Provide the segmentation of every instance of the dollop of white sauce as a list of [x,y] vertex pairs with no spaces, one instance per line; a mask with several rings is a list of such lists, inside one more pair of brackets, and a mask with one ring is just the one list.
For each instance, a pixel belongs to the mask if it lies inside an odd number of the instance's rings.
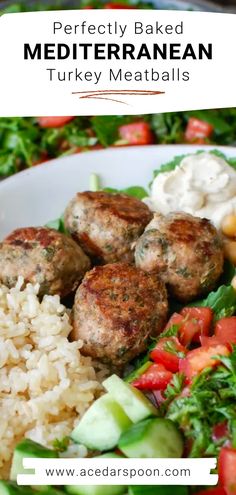
[[202,153],[186,156],[181,162],[173,171],[161,173],[154,180],[151,189],[150,197],[144,199],[145,203],[154,211],[161,213],[165,215],[173,211],[183,211],[195,216],[208,218],[214,223],[216,227],[220,227],[224,216],[232,213],[236,213],[236,171],[222,158],[210,153],[202,152]]

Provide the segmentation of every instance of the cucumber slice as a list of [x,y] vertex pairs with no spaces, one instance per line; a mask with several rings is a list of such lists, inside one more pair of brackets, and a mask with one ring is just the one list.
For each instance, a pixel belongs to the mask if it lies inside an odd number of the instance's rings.
[[66,488],[66,492],[71,495],[123,495],[126,491],[126,487],[122,486],[118,486],[100,485],[101,486],[96,485],[92,485],[90,486],[67,486]]
[[72,432],[71,437],[75,442],[83,444],[88,448],[94,450],[106,451],[114,448],[117,444],[122,433],[130,427],[131,421],[117,402],[108,394],[106,394],[93,403],[92,405],[85,414],[76,428]]
[[58,453],[28,439],[24,439],[17,445],[14,451],[11,469],[10,476],[10,480],[15,481],[18,474],[34,474],[34,469],[24,469],[23,464],[23,458],[58,458]]
[[122,434],[118,446],[121,451],[129,458],[180,458],[183,453],[183,442],[182,437],[175,425],[171,420],[160,418],[156,418],[152,419],[147,419],[137,424],[131,426],[131,428]]
[[[121,495],[125,493],[126,491],[126,487],[124,486],[114,486],[102,485],[100,486],[96,485],[93,485],[89,486],[66,486],[65,488],[67,493],[71,495]],[[123,456],[118,455],[113,452],[109,452],[111,453],[106,453],[99,456],[94,457],[96,458],[120,458]]]
[[129,384],[124,382],[121,378],[114,374],[104,381],[103,384],[104,387],[110,394],[121,406],[127,415],[133,423],[136,423],[151,416],[157,416],[157,410],[152,404],[145,396],[144,394]]

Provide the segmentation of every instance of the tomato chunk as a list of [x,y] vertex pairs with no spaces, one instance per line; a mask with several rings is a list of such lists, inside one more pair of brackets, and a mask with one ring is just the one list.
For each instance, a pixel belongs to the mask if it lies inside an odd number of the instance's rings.
[[167,337],[161,339],[151,353],[150,358],[157,363],[163,364],[166,369],[174,373],[179,370],[179,364],[180,358],[183,358],[187,352],[185,348],[179,341],[176,337]]
[[180,314],[184,316],[188,322],[189,319],[193,323],[199,327],[199,330],[193,335],[193,339],[191,339],[195,342],[199,342],[200,336],[207,336],[209,335],[212,322],[213,318],[213,312],[211,308],[207,307],[187,307],[183,308]]
[[228,425],[227,421],[225,421],[215,425],[213,428],[212,435],[212,440],[215,442],[217,442],[229,436],[229,432]]
[[202,490],[204,491],[197,492],[197,495],[227,495],[224,489],[225,488],[219,487],[212,488],[207,490]]
[[228,447],[223,447],[220,452],[218,463],[219,479],[226,492],[227,495],[236,495],[236,450]]
[[212,125],[206,122],[196,118],[192,117],[191,117],[188,122],[187,127],[185,133],[185,139],[188,143],[199,142],[199,139],[202,140],[202,143],[212,136],[214,129]]
[[179,313],[175,312],[170,318],[165,327],[164,330],[165,331],[169,329],[173,326],[176,325],[180,325],[183,321],[183,315],[182,317]]
[[184,373],[188,381],[191,381],[192,378],[208,367],[213,367],[219,364],[220,360],[214,356],[218,355],[227,356],[231,353],[230,352],[227,346],[222,344],[217,345],[200,347],[189,352],[185,358],[181,360],[179,366],[180,372]]
[[44,128],[54,128],[61,127],[68,123],[75,118],[71,116],[70,117],[64,116],[66,117],[38,117],[37,120],[40,126]]
[[219,338],[214,335],[210,337],[204,336],[205,335],[201,336],[200,337],[200,341],[202,346],[210,346],[217,345],[222,343]]
[[174,375],[169,371],[161,364],[153,364],[147,369],[148,370],[131,384],[141,390],[165,390],[167,386],[171,380]]
[[230,317],[224,318],[218,321],[215,327],[215,335],[218,340],[222,343],[236,344],[236,316],[232,316],[234,317]]
[[128,5],[120,3],[115,3],[109,2],[105,4],[104,9],[135,9],[135,6]]
[[153,143],[153,136],[149,124],[145,122],[135,122],[137,123],[133,123],[121,126],[119,129],[119,135],[122,140],[126,142],[127,145],[144,145]]
[[209,335],[211,325],[213,317],[213,313],[211,308],[205,307],[184,307],[180,313],[175,313],[172,315],[165,328],[167,330],[174,325],[178,325],[179,327],[177,334],[180,342],[183,346],[188,346],[192,342],[200,342],[200,336],[206,335],[205,336]]

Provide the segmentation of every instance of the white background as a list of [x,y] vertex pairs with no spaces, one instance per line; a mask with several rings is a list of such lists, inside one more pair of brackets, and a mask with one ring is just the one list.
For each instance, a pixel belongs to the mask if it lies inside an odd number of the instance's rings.
[[[42,12],[4,15],[0,19],[0,60],[1,68],[0,91],[0,116],[9,116],[119,114],[133,114],[236,106],[236,93],[235,89],[236,71],[235,58],[236,16],[232,14],[219,14],[192,12],[140,10],[129,10],[119,11],[99,10],[77,11]],[[146,43],[150,46],[154,43],[191,43],[195,46],[199,43],[213,43],[213,61],[205,59],[199,61],[183,60],[166,61],[122,60],[75,61],[71,60],[53,61],[23,60],[23,44],[30,43],[33,47],[35,43],[98,43]],[[117,82],[110,82],[107,77],[109,67],[116,69],[120,68],[134,72],[154,68],[160,72],[176,67],[189,71],[191,76],[189,82]],[[104,36],[98,35],[67,35],[62,33],[53,35],[53,22],[56,21],[71,25],[80,24],[84,19],[89,24],[105,24],[116,21],[122,24],[128,24],[125,37],[121,38],[115,35]],[[111,101],[80,99],[71,92],[78,91],[91,91],[104,89],[156,90],[165,91],[165,95],[151,96],[127,96],[123,99],[127,105]],[[99,84],[95,85],[91,82],[50,82],[45,68],[53,67],[67,71],[77,68],[83,71],[103,71],[103,77]],[[162,24],[177,24],[184,21],[184,35],[134,35],[133,25],[135,20],[154,25],[156,21]]]
[[[17,480],[18,484],[23,485],[103,485],[204,485],[216,485],[219,477],[210,473],[211,469],[215,469],[216,465],[216,458],[194,459],[169,459],[104,459],[100,458],[84,459],[32,459],[24,459],[23,464],[25,468],[36,468],[36,475],[18,475]],[[128,469],[133,471],[131,477],[123,476],[90,476],[84,477],[61,476],[47,477],[45,474],[45,469],[55,468],[60,469],[74,469],[78,472],[82,469],[94,469],[103,469],[109,466],[109,469]],[[138,476],[138,469],[147,471],[158,469],[160,474],[165,472],[166,469],[177,470],[185,469],[190,469],[190,476],[169,476],[160,475],[160,477],[149,476]]]

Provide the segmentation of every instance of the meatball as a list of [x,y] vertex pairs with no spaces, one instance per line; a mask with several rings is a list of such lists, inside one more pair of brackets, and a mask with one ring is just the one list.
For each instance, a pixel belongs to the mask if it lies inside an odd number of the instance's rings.
[[143,232],[146,225],[150,222],[152,215],[149,209],[143,202],[124,194],[112,194],[100,191],[101,192],[89,192],[77,193],[76,197],[69,203],[65,213],[65,224],[67,229],[75,240],[79,243],[87,254],[97,263],[103,264],[121,261],[130,263],[134,261],[134,254],[132,248],[133,241],[136,241]]
[[185,213],[178,212],[169,214],[166,217],[159,214],[155,214],[153,219],[146,228],[145,231],[136,244],[135,253],[136,266],[150,273],[157,273],[162,276],[172,295],[182,302],[188,302],[199,296],[204,295],[214,288],[222,272],[224,259],[222,243],[221,238],[216,229],[209,220],[195,217]]
[[84,353],[116,367],[121,367],[146,349],[147,342],[150,337],[158,335],[166,321],[168,308],[167,295],[164,283],[155,276],[146,273],[132,265],[124,263],[116,263],[96,267],[87,273],[76,293],[73,311],[73,330],[71,336],[72,340],[82,339],[85,343],[82,349]]
[[30,227],[14,230],[0,245],[0,281],[9,287],[13,287],[17,280],[18,276],[22,276],[26,282],[36,283],[40,284],[40,295],[49,294],[57,294],[63,297],[75,290],[86,271],[90,269],[90,263],[89,258],[85,255],[80,247],[75,243],[73,239],[52,229],[41,227]]

